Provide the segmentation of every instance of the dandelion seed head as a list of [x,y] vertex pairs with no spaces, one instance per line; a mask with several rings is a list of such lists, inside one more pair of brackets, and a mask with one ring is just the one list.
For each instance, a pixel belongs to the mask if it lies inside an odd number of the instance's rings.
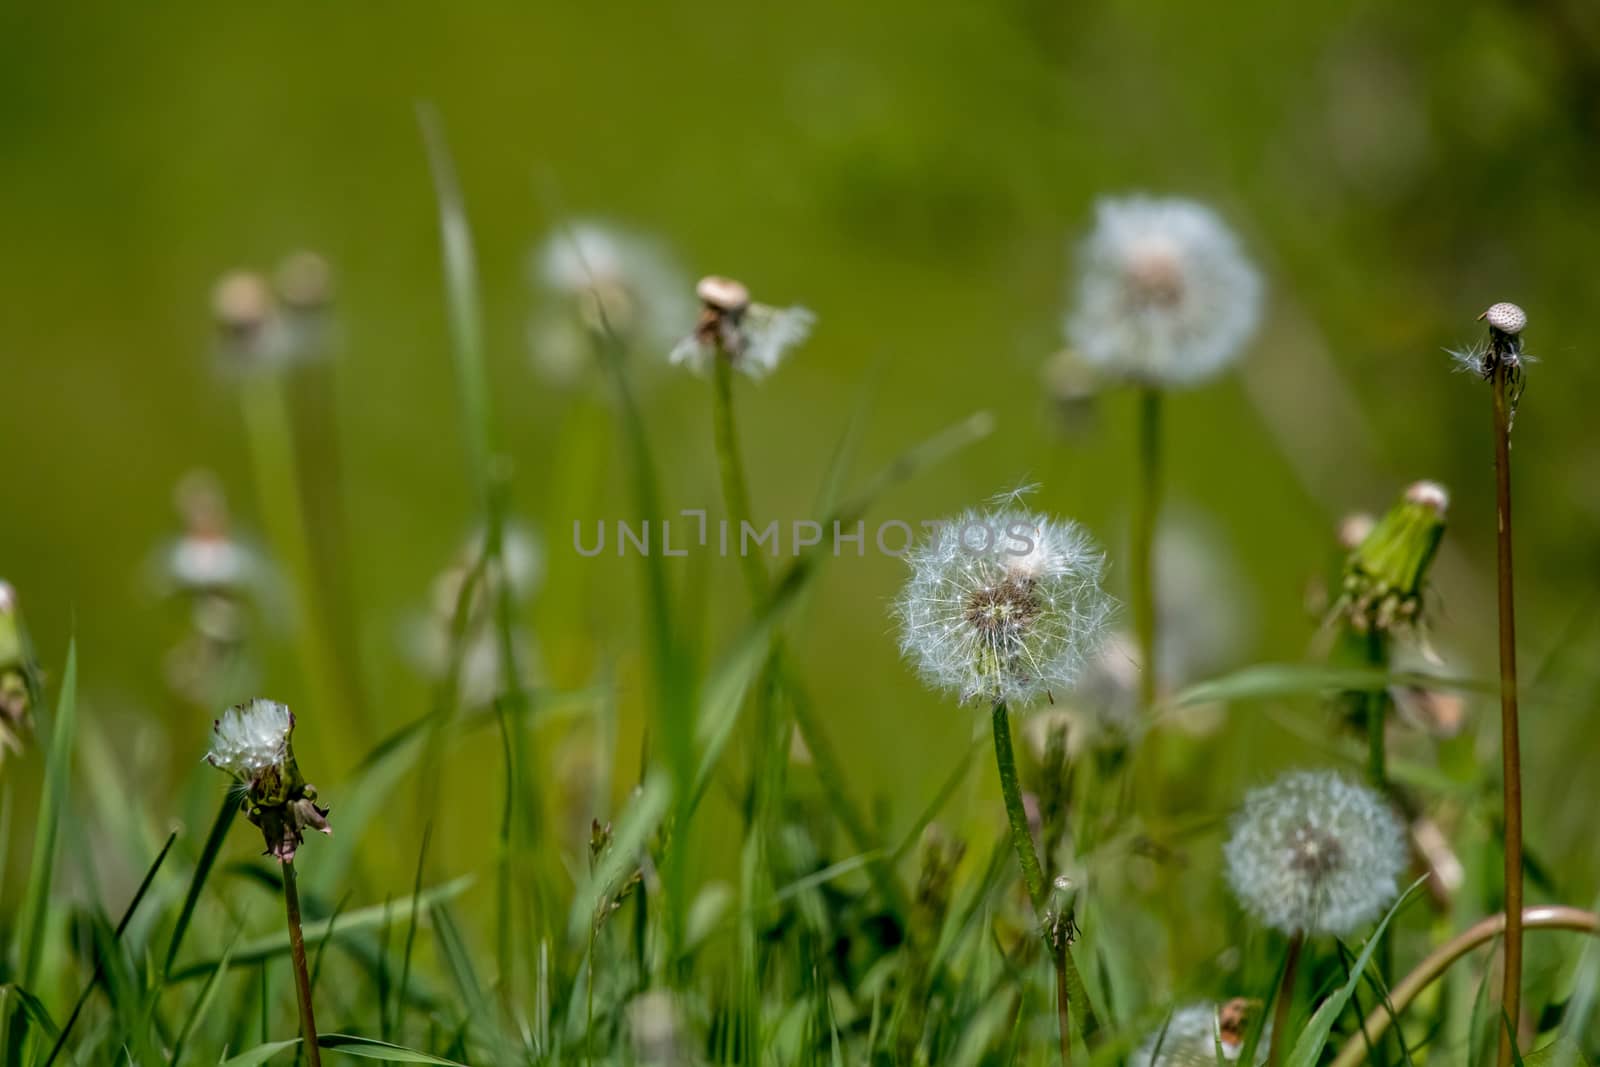
[[654,240],[596,220],[583,220],[557,230],[533,251],[529,275],[543,295],[529,323],[528,341],[537,366],[549,379],[570,384],[594,361],[596,334],[612,334],[632,347],[657,348],[672,344],[683,321],[694,312],[685,292],[685,279],[669,253]]
[[[1232,1001],[1222,1006],[1211,1003],[1193,1004],[1177,1009],[1163,1027],[1157,1027],[1129,1061],[1129,1067],[1216,1067],[1219,1046],[1225,1063],[1236,1063],[1241,1058],[1248,1031],[1248,1015],[1235,1007],[1248,1001]],[[1264,1064],[1269,1053],[1271,1024],[1269,1020],[1257,1044],[1255,1063]]]
[[1005,701],[1023,706],[1070,687],[1102,640],[1112,608],[1101,588],[1103,557],[1077,525],[1014,507],[986,510],[969,509],[914,546],[907,558],[912,574],[894,607],[902,629],[901,650],[930,686],[955,693],[963,701]]
[[1491,327],[1503,333],[1513,336],[1519,335],[1527,326],[1527,315],[1520,306],[1509,302],[1498,302],[1487,309],[1480,317],[1488,322]]
[[258,698],[230,708],[213,725],[211,748],[205,757],[207,762],[247,785],[256,781],[268,771],[285,763],[291,756],[291,737],[294,726],[294,717],[287,706],[277,702]]
[[1080,247],[1076,305],[1066,324],[1070,341],[1085,363],[1112,376],[1160,386],[1188,386],[1213,376],[1234,360],[1256,329],[1260,315],[1262,282],[1256,269],[1243,253],[1234,234],[1210,208],[1191,200],[1136,197],[1102,200],[1097,206],[1095,227]]
[[0,578],[0,616],[13,616],[16,609],[16,598],[14,588],[6,581]]
[[1244,908],[1261,923],[1287,934],[1303,933],[1342,936],[1378,918],[1398,893],[1398,880],[1408,860],[1404,828],[1382,795],[1331,772],[1295,772],[1248,794],[1234,820],[1224,853],[1228,883]]
[[707,276],[698,283],[696,291],[701,304],[701,314],[693,332],[678,342],[669,353],[669,361],[703,375],[717,358],[725,358],[746,375],[759,381],[776,369],[789,350],[807,340],[817,318],[809,309],[800,306],[778,307],[752,302],[746,285],[728,277]]

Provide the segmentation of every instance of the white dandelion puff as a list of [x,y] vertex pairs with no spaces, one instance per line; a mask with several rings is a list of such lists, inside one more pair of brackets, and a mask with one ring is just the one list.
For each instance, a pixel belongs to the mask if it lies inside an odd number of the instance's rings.
[[1262,296],[1261,276],[1240,247],[1235,235],[1210,208],[1193,200],[1134,197],[1102,200],[1097,206],[1095,227],[1080,247],[1076,305],[1065,326],[1071,342],[1085,364],[1113,376],[1157,386],[1189,386],[1216,375],[1237,357],[1258,326]]
[[679,341],[669,354],[670,362],[703,374],[709,370],[716,358],[727,358],[748,377],[760,380],[775,370],[789,350],[807,340],[817,318],[809,309],[800,306],[778,307],[752,302],[746,286],[731,279],[713,276],[702,279],[696,291],[701,303],[701,314],[693,333]]
[[1342,936],[1378,918],[1396,897],[1408,856],[1403,825],[1380,793],[1330,772],[1295,772],[1248,794],[1232,825],[1232,832],[1224,851],[1228,883],[1244,908],[1261,923],[1286,934],[1322,934]]
[[528,275],[542,295],[529,322],[528,341],[535,363],[550,380],[571,384],[594,359],[596,334],[610,333],[630,347],[658,349],[674,343],[681,324],[694,310],[685,294],[687,281],[666,248],[655,240],[595,220],[582,220],[554,232],[532,252]]
[[1071,687],[1103,638],[1112,604],[1101,588],[1104,556],[1075,524],[1014,507],[1002,507],[990,510],[969,510],[939,527],[907,555],[912,574],[894,608],[902,628],[901,651],[930,686],[955,693],[960,700],[1028,704]]
[[255,699],[228,709],[213,725],[211,748],[204,759],[211,765],[229,774],[242,784],[252,784],[269,770],[286,762],[290,755],[290,742],[295,719],[287,705],[264,699]]
[[[1217,1053],[1220,1048],[1223,1063],[1236,1063],[1242,1058],[1247,1032],[1245,1015],[1233,1009],[1237,1001],[1220,1007],[1211,1003],[1192,1004],[1176,1010],[1161,1028],[1152,1033],[1129,1061],[1129,1067],[1214,1067],[1218,1062]],[[1257,1043],[1256,1064],[1265,1064],[1269,1051],[1271,1026],[1269,1021]]]

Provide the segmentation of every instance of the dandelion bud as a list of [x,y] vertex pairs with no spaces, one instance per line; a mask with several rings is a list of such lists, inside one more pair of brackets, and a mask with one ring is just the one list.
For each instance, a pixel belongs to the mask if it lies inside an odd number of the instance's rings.
[[1154,386],[1192,385],[1215,375],[1236,359],[1259,321],[1262,284],[1258,273],[1240,249],[1233,233],[1210,208],[1190,200],[1137,197],[1101,201],[1097,206],[1095,227],[1080,249],[1076,307],[1066,324],[1070,341],[1085,363],[1109,375]]
[[1386,632],[1417,625],[1421,614],[1424,580],[1444,533],[1448,494],[1438,483],[1422,481],[1409,486],[1400,502],[1376,524],[1349,556],[1344,567],[1342,610],[1353,629],[1360,633]]
[[[1242,1054],[1249,1029],[1260,1006],[1259,1002],[1236,997],[1221,1006],[1210,1003],[1194,1004],[1175,1010],[1164,1025],[1151,1034],[1129,1061],[1129,1067],[1214,1067],[1220,1062],[1236,1062]],[[1269,1021],[1257,1043],[1256,1064],[1264,1064],[1267,1060],[1271,1027]],[[1223,1059],[1219,1061],[1216,1053],[1220,1046]]]
[[332,270],[327,260],[316,252],[300,251],[287,256],[280,264],[275,274],[275,286],[278,296],[286,307],[301,312],[315,312],[324,309],[332,301],[333,289]]
[[1027,705],[1071,686],[1101,642],[1112,606],[1100,586],[1104,558],[1077,525],[1021,509],[970,510],[942,525],[907,555],[912,574],[894,607],[902,627],[901,650],[929,686],[954,693],[962,701]]
[[746,285],[727,277],[709,276],[697,283],[696,292],[701,304],[701,312],[693,333],[676,345],[669,356],[671,363],[685,365],[698,373],[704,373],[716,358],[725,358],[750,377],[760,379],[776,368],[789,348],[799,345],[808,337],[815,320],[814,312],[802,307],[779,308],[752,302]]
[[331,835],[327,809],[316,804],[317,792],[302,776],[292,750],[292,734],[296,720],[287,705],[259,698],[230,708],[213,725],[212,747],[204,759],[233,778],[244,791],[243,807],[251,823],[263,832],[267,853],[285,863],[292,861],[307,828]]
[[1380,794],[1331,772],[1296,772],[1249,793],[1234,820],[1224,854],[1228,883],[1244,908],[1261,923],[1287,934],[1324,934],[1342,936],[1377,918],[1394,899],[1409,856],[1403,825]]
[[31,709],[30,673],[33,669],[28,657],[27,646],[20,622],[15,591],[9,583],[0,579],[0,761],[7,750],[21,751],[21,733],[28,723]]
[[212,293],[212,311],[217,322],[224,331],[233,335],[248,335],[258,332],[274,314],[274,303],[271,290],[265,278],[256,272],[240,270],[227,273],[215,284]]

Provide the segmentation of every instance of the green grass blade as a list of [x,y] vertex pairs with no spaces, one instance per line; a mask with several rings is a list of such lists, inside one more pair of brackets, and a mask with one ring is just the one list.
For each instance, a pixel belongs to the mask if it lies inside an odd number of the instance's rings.
[[221,1061],[220,1067],[255,1067],[268,1061],[278,1054],[299,1045],[301,1041],[300,1037],[288,1040],[261,1044],[225,1060]]
[[[385,905],[375,905],[338,917],[336,927],[332,920],[321,920],[304,924],[303,932],[305,943],[309,946],[330,938],[336,938],[381,926],[385,915]],[[289,951],[288,933],[284,931],[252,940],[238,947],[232,955],[235,965],[256,963],[286,955]],[[474,881],[473,876],[467,875],[395,902],[396,906],[408,907],[414,898],[419,907],[430,907],[453,899],[468,889]],[[190,964],[171,976],[171,981],[178,982],[200,978],[210,973],[220,965],[221,959],[210,959]]]
[[318,1044],[321,1048],[339,1052],[350,1056],[392,1062],[443,1065],[447,1067],[465,1067],[458,1061],[436,1057],[411,1048],[355,1035],[332,1033],[319,1036]]
[[1172,701],[1174,707],[1323,695],[1334,692],[1371,692],[1397,686],[1491,694],[1498,691],[1498,683],[1474,679],[1445,677],[1415,672],[1390,672],[1365,668],[1344,668],[1315,664],[1260,664],[1217,678],[1195,684],[1177,694]]
[[196,864],[169,943],[163,970],[164,975],[170,976],[179,951],[206,883],[240,807],[239,799],[229,790],[222,798],[218,811]]
[[1424,877],[1412,883],[1389,910],[1365,945],[1354,966],[1350,977],[1341,988],[1320,1005],[1296,1042],[1286,1062],[1286,1067],[1314,1067],[1320,1058],[1336,1021],[1347,1005],[1391,921],[1428,879]]
[[75,640],[69,646],[64,674],[55,713],[50,724],[50,745],[45,767],[42,794],[28,878],[16,931],[15,953],[19,963],[20,986],[33,987],[38,976],[49,909],[49,896],[53,881],[58,836],[70,781],[73,741],[76,722],[77,656]]

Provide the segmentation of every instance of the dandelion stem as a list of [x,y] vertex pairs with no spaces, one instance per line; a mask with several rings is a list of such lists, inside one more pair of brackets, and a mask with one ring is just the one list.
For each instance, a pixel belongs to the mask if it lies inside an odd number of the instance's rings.
[[1085,1040],[1099,1029],[1065,936],[1053,936],[1049,928],[1049,890],[1036,852],[1023,801],[1010,731],[1007,704],[998,701],[994,706],[992,719],[997,768],[1010,828],[1010,834],[1040,931],[1050,949],[1056,974],[1058,1021],[1060,1026],[1062,1063],[1070,1062],[1070,1006],[1077,1000]]
[[302,929],[300,904],[293,860],[282,863],[283,882],[292,965],[295,977],[298,1007],[301,1024],[302,1048],[310,1067],[320,1067],[320,1051],[314,1015],[304,939]]
[[758,609],[766,602],[768,577],[760,556],[744,552],[742,531],[749,523],[752,513],[734,412],[732,357],[719,349],[714,360],[714,434],[723,496],[746,584],[753,603]]
[[1134,520],[1131,569],[1132,606],[1141,661],[1140,694],[1141,707],[1147,712],[1154,707],[1158,688],[1156,647],[1157,641],[1155,551],[1155,535],[1161,496],[1161,394],[1158,388],[1146,386],[1139,393],[1139,492]]
[[[1523,871],[1522,792],[1516,662],[1513,574],[1510,463],[1510,379],[1515,367],[1514,352],[1495,361],[1492,383],[1492,406],[1497,499],[1499,652],[1502,738],[1505,874],[1505,927],[1503,1004],[1505,1017],[1511,1020],[1511,1031],[1501,1028],[1498,1061],[1501,1067],[1509,1067],[1515,1057],[1514,1032],[1519,1025],[1523,951]],[[1498,348],[1510,340],[1491,328],[1492,343]]]
[[1268,1064],[1273,1067],[1279,1064],[1287,1040],[1297,974],[1305,939],[1304,932],[1298,932],[1291,937],[1278,992],[1275,1000],[1273,1030],[1269,1046]]
[[[1367,1059],[1367,1043],[1375,1045],[1387,1032],[1401,1012],[1454,964],[1474,950],[1501,936],[1506,927],[1506,917],[1501,914],[1483,919],[1433,951],[1392,988],[1389,999],[1393,1011],[1375,1012],[1364,1020],[1365,1038],[1358,1035],[1349,1039],[1333,1061],[1332,1067],[1358,1067]],[[1600,918],[1593,913],[1569,907],[1551,906],[1524,909],[1521,917],[1522,925],[1528,929],[1565,930],[1600,935]]]

